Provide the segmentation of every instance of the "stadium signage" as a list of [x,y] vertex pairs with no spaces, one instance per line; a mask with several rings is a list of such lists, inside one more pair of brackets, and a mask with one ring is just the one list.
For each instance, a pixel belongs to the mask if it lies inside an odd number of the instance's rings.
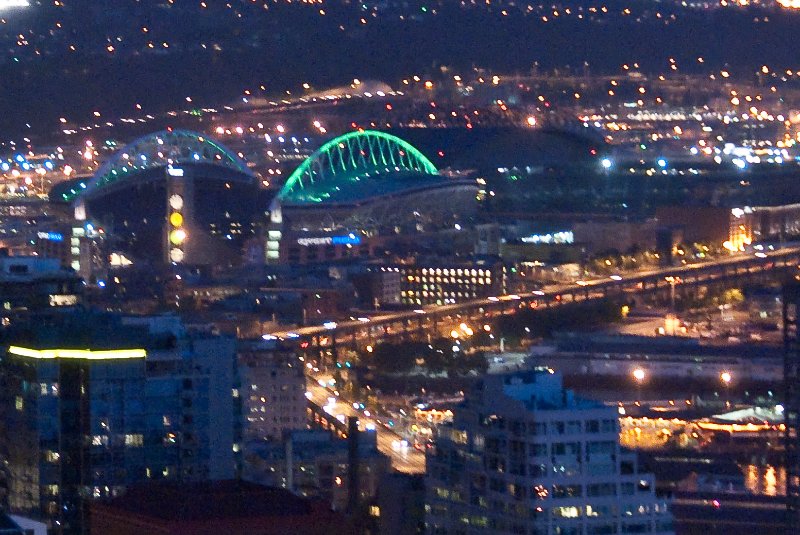
[[361,238],[351,233],[352,234],[341,236],[331,236],[307,238],[298,238],[297,243],[302,246],[333,245],[357,245],[361,243]]
[[37,235],[38,239],[43,240],[57,241],[58,242],[63,241],[63,236],[61,233],[51,232],[38,232]]

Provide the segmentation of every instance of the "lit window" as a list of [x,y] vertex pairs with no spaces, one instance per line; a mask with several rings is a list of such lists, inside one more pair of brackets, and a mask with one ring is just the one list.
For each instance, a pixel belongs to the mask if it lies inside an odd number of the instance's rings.
[[573,506],[565,506],[561,507],[555,507],[551,509],[554,517],[571,518],[576,518],[580,517],[582,512],[581,507]]
[[139,447],[143,446],[143,434],[125,434],[125,445],[131,447]]

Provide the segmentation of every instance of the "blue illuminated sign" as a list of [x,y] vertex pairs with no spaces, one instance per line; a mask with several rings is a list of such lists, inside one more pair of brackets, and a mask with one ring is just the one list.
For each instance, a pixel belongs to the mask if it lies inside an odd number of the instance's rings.
[[331,243],[335,245],[357,245],[361,243],[361,240],[359,236],[352,234],[342,236],[333,236],[331,239]]
[[38,232],[37,235],[38,238],[44,240],[56,241],[58,242],[63,241],[63,236],[61,233],[53,232]]

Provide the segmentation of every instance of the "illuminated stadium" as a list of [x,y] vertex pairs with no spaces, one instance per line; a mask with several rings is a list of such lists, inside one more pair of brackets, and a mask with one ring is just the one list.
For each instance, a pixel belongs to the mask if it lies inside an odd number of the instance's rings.
[[[406,141],[387,133],[375,131],[359,131],[345,134],[326,143],[305,160],[290,176],[270,206],[271,224],[267,246],[267,260],[273,262],[294,262],[301,256],[297,249],[321,246],[325,248],[363,246],[367,238],[380,235],[432,231],[448,227],[470,215],[477,209],[476,197],[477,187],[474,181],[442,175],[431,161]],[[339,258],[339,253],[320,251],[320,258]],[[354,253],[364,256],[363,249]]]
[[[240,260],[243,243],[254,234],[256,225],[263,220],[268,200],[255,177],[242,160],[222,145],[202,134],[183,130],[170,130],[150,134],[136,140],[118,151],[100,167],[90,180],[58,184],[50,193],[51,200],[75,204],[77,217],[103,226],[113,250],[123,252],[132,259],[158,263],[163,261],[196,264],[215,264],[236,263]],[[172,198],[180,196],[180,207],[172,206]]]

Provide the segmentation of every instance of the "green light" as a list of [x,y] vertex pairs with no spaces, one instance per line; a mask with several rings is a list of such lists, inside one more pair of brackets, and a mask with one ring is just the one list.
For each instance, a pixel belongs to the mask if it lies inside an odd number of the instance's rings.
[[434,164],[417,149],[405,141],[393,135],[378,131],[367,130],[359,132],[351,132],[333,139],[323,145],[308,158],[290,175],[278,196],[280,200],[295,202],[321,202],[323,198],[330,198],[332,192],[336,190],[337,184],[365,179],[397,170],[414,171],[435,176],[439,172]]
[[[70,202],[82,194],[87,195],[112,183],[144,170],[167,165],[162,157],[154,157],[143,160],[140,165],[133,163],[129,166],[123,165],[122,154],[143,154],[148,150],[153,151],[151,145],[161,139],[164,148],[174,146],[183,151],[187,146],[194,149],[185,152],[192,154],[203,154],[202,160],[214,164],[232,168],[246,174],[251,175],[245,164],[226,148],[209,139],[204,135],[186,130],[174,130],[154,133],[138,139],[129,144],[119,151],[105,164],[96,173],[84,191],[66,194],[65,199]],[[191,156],[179,156],[173,163],[177,164],[186,163],[193,163],[198,161]],[[138,161],[134,156],[127,161]],[[192,147],[198,143],[200,147]]]

